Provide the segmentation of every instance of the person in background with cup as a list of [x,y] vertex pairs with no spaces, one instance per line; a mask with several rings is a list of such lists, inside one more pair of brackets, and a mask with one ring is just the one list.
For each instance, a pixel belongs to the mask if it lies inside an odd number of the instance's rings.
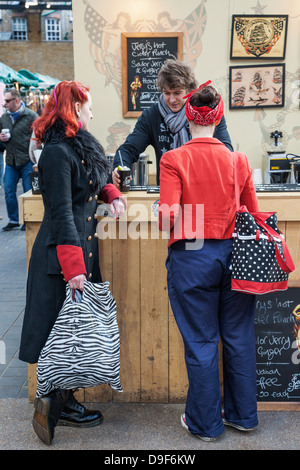
[[[117,167],[121,164],[120,156],[122,157],[124,165],[131,168],[133,163],[138,161],[139,156],[149,146],[153,146],[156,156],[156,167],[157,183],[159,186],[159,173],[160,169],[159,164],[161,158],[164,153],[171,149],[177,148],[191,139],[189,128],[184,109],[185,101],[185,95],[197,87],[197,82],[193,70],[187,63],[174,59],[167,59],[158,74],[157,85],[160,92],[158,103],[154,103],[150,108],[144,110],[137,122],[133,131],[127,138],[124,144],[122,144],[116,152],[113,167],[112,180],[117,188],[121,184]],[[216,128],[214,136],[226,145],[231,151],[233,150],[224,115]]]
[[[5,146],[0,140],[0,190],[2,189],[4,174],[4,156]],[[3,107],[1,103],[2,99],[1,95],[0,97],[0,117],[2,116],[3,112]],[[0,220],[4,219],[3,218],[0,214]],[[4,103],[4,96],[3,98],[3,105]]]
[[[186,96],[185,110],[193,138],[181,147],[165,153],[160,162],[160,201],[158,211],[159,228],[170,233],[168,245],[169,251],[166,263],[168,290],[172,310],[183,339],[189,384],[185,412],[181,417],[181,423],[184,429],[206,441],[212,441],[224,432],[224,425],[233,427],[241,431],[250,431],[258,425],[256,394],[256,355],[254,321],[255,311],[255,295],[231,291],[232,235],[234,231],[236,215],[233,154],[220,141],[213,137],[215,129],[222,117],[224,107],[222,98],[213,87],[207,82]],[[247,155],[237,152],[237,165],[240,178],[240,201],[251,211],[258,212],[259,206]],[[223,417],[219,371],[219,337],[221,337],[223,348],[224,409]]]
[[[1,229],[4,231],[10,231],[19,226],[19,218],[17,194],[17,185],[19,180],[22,179],[23,189],[26,192],[31,189],[30,173],[32,170],[32,163],[29,156],[29,146],[31,134],[31,128],[34,121],[39,117],[37,113],[26,107],[22,100],[18,90],[11,88],[5,92],[4,99],[6,111],[0,118],[0,142],[5,145],[6,155],[6,164],[4,178],[4,188],[7,211],[9,221],[7,225]],[[22,225],[22,231],[26,227]]]
[[[5,145],[0,142],[0,189],[2,189],[3,180],[4,172],[4,157],[3,153],[5,149]],[[3,218],[0,214],[0,220],[4,219]]]
[[0,140],[0,190],[1,188],[3,183],[4,171],[4,158],[3,153],[5,150],[5,144],[3,144]]

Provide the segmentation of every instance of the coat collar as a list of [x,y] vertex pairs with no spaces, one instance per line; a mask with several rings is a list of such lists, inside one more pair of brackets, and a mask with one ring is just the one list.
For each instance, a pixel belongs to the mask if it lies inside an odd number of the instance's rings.
[[198,137],[200,138],[196,138],[192,139],[185,144],[183,145],[200,144],[205,144],[220,145],[224,146],[226,145],[219,140],[213,137]]
[[103,187],[107,184],[109,173],[109,165],[102,146],[94,136],[87,131],[82,129],[78,130],[74,137],[67,137],[65,134],[65,125],[63,121],[59,119],[54,123],[52,127],[47,130],[43,137],[43,142],[45,145],[52,144],[60,144],[64,143],[68,144],[79,158],[85,162],[85,166],[89,179],[93,182],[90,187],[91,191],[100,194]]

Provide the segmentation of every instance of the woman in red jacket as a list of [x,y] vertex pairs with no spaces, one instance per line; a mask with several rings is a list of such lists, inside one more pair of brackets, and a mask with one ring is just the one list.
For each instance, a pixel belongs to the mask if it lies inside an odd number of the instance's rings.
[[[224,431],[224,424],[247,432],[257,426],[256,385],[256,355],[254,331],[255,296],[231,291],[231,274],[232,234],[234,230],[236,208],[234,186],[233,155],[221,142],[213,137],[214,131],[223,115],[223,102],[221,97],[208,82],[189,94],[186,104],[186,114],[189,122],[192,139],[180,148],[167,152],[162,158],[160,164],[160,182],[159,229],[169,231],[169,253],[166,263],[168,274],[168,291],[173,312],[184,341],[189,387],[185,412],[181,417],[183,427],[203,440],[213,440]],[[238,153],[238,166],[240,178],[240,201],[251,211],[258,211],[258,204],[252,174],[246,155]],[[224,415],[223,420],[218,362],[218,352],[219,336],[222,341],[224,352],[223,358],[224,372]]]

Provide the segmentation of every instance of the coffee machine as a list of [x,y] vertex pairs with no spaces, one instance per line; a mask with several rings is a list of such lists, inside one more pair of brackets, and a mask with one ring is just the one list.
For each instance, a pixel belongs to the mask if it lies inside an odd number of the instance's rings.
[[263,164],[264,180],[265,184],[283,184],[291,182],[291,166],[282,142],[282,132],[276,130],[270,134],[270,139],[271,139],[268,151],[263,157]]

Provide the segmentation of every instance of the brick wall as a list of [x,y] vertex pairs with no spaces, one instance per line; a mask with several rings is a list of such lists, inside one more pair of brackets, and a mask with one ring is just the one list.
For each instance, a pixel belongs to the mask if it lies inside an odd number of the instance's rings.
[[74,79],[73,42],[66,41],[56,42],[7,41],[1,41],[1,62],[17,71],[21,69],[26,69],[35,74],[35,72],[51,76],[60,80],[70,80]]
[[[27,16],[28,34],[28,41],[16,41],[12,40],[6,41],[0,41],[1,55],[0,61],[17,71],[21,69],[26,69],[33,73],[38,73],[51,76],[60,80],[70,80],[74,79],[73,41],[68,41],[64,40],[55,42],[47,41],[42,41],[42,36],[41,13],[38,11],[29,12],[23,14]],[[7,30],[7,27],[2,29]],[[10,24],[10,21],[6,22]]]

